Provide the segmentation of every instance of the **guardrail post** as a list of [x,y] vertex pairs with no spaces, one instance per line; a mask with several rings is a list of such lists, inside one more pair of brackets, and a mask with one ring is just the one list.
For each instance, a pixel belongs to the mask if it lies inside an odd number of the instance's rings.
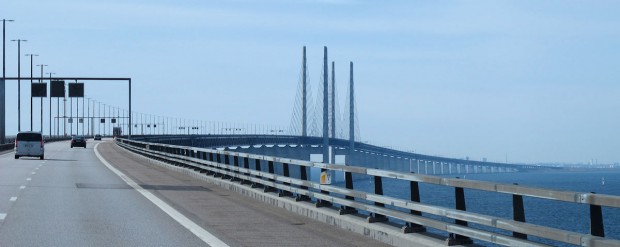
[[[516,221],[521,222],[525,222],[525,215],[523,201],[523,196],[514,194],[512,195],[513,203],[513,220]],[[513,232],[513,237],[521,239],[527,239],[527,235],[522,233],[517,232]],[[519,185],[516,183],[514,183],[514,185]]]
[[[232,172],[234,172],[236,174],[240,174],[238,173],[239,163],[239,157],[235,155],[236,156],[232,156],[233,158],[233,167]],[[241,181],[241,179],[235,176],[234,175],[231,179],[231,181]]]
[[[420,200],[419,185],[417,181],[410,181],[410,198],[412,202],[420,203]],[[409,233],[426,232],[426,228],[424,226],[417,224],[409,222],[407,222],[405,226],[402,229],[403,233]],[[414,215],[421,216],[422,214],[421,212],[414,210],[410,210],[410,213]]]
[[[217,153],[215,154],[216,162],[219,164],[217,165],[221,164],[221,154]],[[214,177],[223,177],[223,174],[219,173],[220,172],[215,172]],[[216,169],[219,169],[219,167],[216,167]]]
[[[271,174],[275,174],[274,164],[273,161],[268,161],[268,172]],[[276,192],[279,191],[275,188],[270,186],[266,186],[264,189],[264,192]],[[275,184],[275,180],[273,179],[269,179],[270,182],[274,182]]]
[[[345,187],[350,190],[353,190],[353,186],[352,173],[350,172],[345,172]],[[340,208],[339,213],[340,215],[349,214],[354,214],[358,212],[355,208],[348,206],[341,206],[341,210]],[[348,195],[344,197],[347,198],[345,199],[354,201],[355,200],[354,197]]]
[[[226,154],[224,154],[224,162],[225,166],[224,171],[231,172],[232,170],[232,164],[230,159],[230,155]],[[225,175],[222,176],[223,179],[228,179],[232,180],[233,178],[232,176],[223,174]]]
[[[205,152],[199,151],[199,159],[203,160],[207,160],[208,158],[207,153]],[[201,168],[200,171],[200,173],[207,173],[208,171],[208,170]]]
[[[307,167],[302,165],[299,165],[300,171],[300,179],[305,182],[308,181],[307,172]],[[300,195],[298,194],[296,198],[296,201],[310,201],[311,199],[309,196],[305,195]],[[303,185],[299,187],[304,190],[308,190],[308,187]]]
[[[600,205],[592,205],[591,203],[590,208],[590,231],[592,236],[605,237],[604,228],[602,213],[602,209]],[[595,194],[595,191],[590,193]]]
[[[367,217],[367,222],[371,223],[380,222],[384,222],[389,221],[387,217],[381,214],[375,213],[371,213],[369,217]],[[374,183],[375,187],[374,192],[377,195],[383,195],[382,181],[382,177],[380,176],[374,176]],[[374,206],[384,207],[384,203],[374,202]]]
[[[261,160],[259,159],[255,159],[255,167],[256,171],[262,171],[261,168]],[[251,187],[253,188],[262,187],[264,186],[262,184],[253,182]]]
[[[282,163],[283,167],[283,176],[289,178],[290,178],[289,165],[288,163]],[[293,193],[289,191],[284,190],[280,190],[280,191],[278,194],[279,197],[288,196],[293,196]],[[287,182],[284,182],[283,184],[290,187],[291,184]]]
[[[211,152],[209,152],[208,159],[208,161],[213,162],[214,162],[214,154]],[[210,170],[208,170],[207,173],[209,175],[215,175],[215,172],[214,172]],[[212,165],[209,166],[213,167]]]
[[[473,240],[468,237],[464,236],[458,234],[450,233],[448,237],[445,242],[448,246],[456,245],[460,245],[473,244]],[[455,187],[456,210],[466,211],[466,206],[465,202],[464,189],[460,187]],[[455,224],[463,226],[468,226],[467,221],[459,220],[455,220]]]
[[[317,199],[317,202],[315,203],[315,207],[331,207],[333,204],[329,201],[324,200],[320,199]],[[329,195],[329,192],[324,190],[320,190],[321,195],[322,194]],[[323,168],[321,168],[321,174],[325,172],[330,172],[330,170]],[[327,163],[329,162],[324,162]]]
[[[249,159],[248,157],[244,157],[243,159],[244,167],[245,169],[249,170]],[[243,180],[242,179],[241,184],[250,184],[252,183],[248,180]],[[248,172],[244,173],[245,176],[250,176],[250,173],[246,173]]]

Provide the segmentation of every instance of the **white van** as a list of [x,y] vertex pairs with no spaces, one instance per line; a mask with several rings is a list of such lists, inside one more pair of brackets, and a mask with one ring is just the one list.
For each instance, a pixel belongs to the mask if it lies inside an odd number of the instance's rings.
[[42,134],[39,132],[21,132],[17,134],[15,141],[15,159],[19,159],[19,157],[24,156],[39,157],[42,161],[44,158],[44,142]]

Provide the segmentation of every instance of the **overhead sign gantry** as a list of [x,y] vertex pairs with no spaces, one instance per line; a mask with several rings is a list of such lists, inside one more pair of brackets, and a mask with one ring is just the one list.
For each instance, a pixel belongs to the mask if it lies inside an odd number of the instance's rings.
[[[6,77],[4,78],[0,78],[0,85],[5,85],[5,81],[15,81],[23,79],[28,79],[46,81],[127,81],[128,83],[129,100],[128,104],[129,112],[129,126],[132,126],[131,111],[132,113],[132,95],[131,78],[119,78],[97,77],[33,77],[29,78],[19,77]],[[6,141],[6,120],[5,107],[0,107],[0,144],[4,144]],[[6,99],[4,94],[0,94],[0,105],[5,106]],[[132,133],[132,128],[129,128],[128,137],[130,140]],[[53,87],[50,91],[50,95],[57,95],[52,91]],[[51,104],[51,98],[50,101]]]

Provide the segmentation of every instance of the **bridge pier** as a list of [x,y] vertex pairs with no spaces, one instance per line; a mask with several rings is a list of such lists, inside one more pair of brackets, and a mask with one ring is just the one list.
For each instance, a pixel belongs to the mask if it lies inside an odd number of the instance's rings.
[[416,159],[417,167],[417,173],[420,174],[420,164],[419,160]]

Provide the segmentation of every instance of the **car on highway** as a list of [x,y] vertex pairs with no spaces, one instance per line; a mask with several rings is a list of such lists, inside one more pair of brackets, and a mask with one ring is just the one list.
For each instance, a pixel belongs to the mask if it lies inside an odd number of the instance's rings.
[[101,140],[101,135],[98,134],[94,136],[94,140]]
[[71,141],[71,148],[76,147],[81,147],[79,146],[86,148],[86,139],[84,137],[78,136],[74,136]]
[[21,132],[17,134],[15,141],[15,159],[19,159],[19,158],[24,156],[35,157],[39,157],[42,161],[44,158],[44,140],[42,134],[39,132],[35,132],[30,131],[26,132]]

